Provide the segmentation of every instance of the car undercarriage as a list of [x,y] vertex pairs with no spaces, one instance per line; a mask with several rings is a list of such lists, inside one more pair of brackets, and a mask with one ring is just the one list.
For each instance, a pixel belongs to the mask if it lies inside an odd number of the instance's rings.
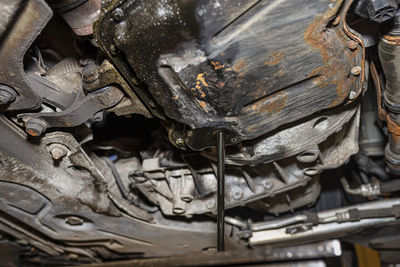
[[0,247],[15,248],[16,262],[22,266],[60,266],[192,255],[226,250],[230,257],[236,258],[234,251],[241,251],[249,258],[257,258],[259,249],[272,250],[328,241],[362,245],[378,250],[383,264],[400,263],[400,179],[400,1],[396,0],[141,0],[0,0],[0,159]]

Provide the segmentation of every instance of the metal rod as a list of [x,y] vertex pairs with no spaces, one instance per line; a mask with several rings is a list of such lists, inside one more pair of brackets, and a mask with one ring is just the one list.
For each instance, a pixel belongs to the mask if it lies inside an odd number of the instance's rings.
[[225,133],[221,131],[217,133],[217,177],[218,181],[217,194],[217,251],[225,251],[224,233],[224,228],[225,206],[225,145],[224,141],[225,137]]

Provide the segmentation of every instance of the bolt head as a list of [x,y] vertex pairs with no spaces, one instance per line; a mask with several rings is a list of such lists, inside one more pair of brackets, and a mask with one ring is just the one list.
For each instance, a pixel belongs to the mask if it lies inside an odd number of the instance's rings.
[[349,97],[347,97],[351,100],[352,100],[356,97],[357,93],[355,91],[351,91],[349,94]]
[[355,77],[356,76],[360,75],[361,71],[361,67],[360,66],[356,66],[351,69],[351,75],[352,73]]
[[29,119],[24,119],[25,123],[26,131],[30,136],[34,136],[35,137],[39,136],[43,133],[44,133],[47,127],[45,122],[39,119],[33,118],[27,118]]
[[263,184],[264,188],[268,190],[272,189],[272,185],[270,181],[267,179],[266,178],[263,182]]
[[352,50],[353,50],[357,49],[358,45],[359,44],[355,41],[351,40],[347,42],[347,47]]
[[185,142],[182,138],[177,138],[175,141],[176,145],[180,147],[184,146]]
[[57,147],[52,148],[50,151],[51,154],[53,159],[56,160],[58,160],[65,156],[67,153],[67,151],[61,147],[57,146]]
[[239,200],[242,199],[243,195],[243,191],[239,189],[237,189],[233,191],[232,194],[232,195],[235,200]]

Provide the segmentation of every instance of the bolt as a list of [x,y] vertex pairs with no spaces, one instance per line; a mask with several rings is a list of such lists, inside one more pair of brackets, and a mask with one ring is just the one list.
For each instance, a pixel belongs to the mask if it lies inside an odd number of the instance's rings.
[[350,91],[348,98],[351,100],[352,100],[356,97],[357,93],[354,91]]
[[62,145],[57,145],[53,147],[52,147],[50,151],[51,154],[53,159],[56,160],[60,159],[66,155],[67,153],[67,152],[66,148]]
[[340,22],[341,21],[341,17],[339,16],[338,16],[333,20],[332,24],[333,26],[337,26]]
[[15,101],[17,94],[12,88],[6,85],[0,85],[0,105],[3,105],[8,104],[14,101]]
[[352,40],[351,40],[347,42],[347,47],[352,50],[353,50],[357,49],[358,45],[358,43]]
[[115,45],[113,44],[111,44],[109,48],[109,50],[112,56],[116,56],[118,55],[118,51]]
[[88,84],[92,83],[98,79],[99,75],[99,69],[97,65],[93,64],[89,64],[83,68],[82,74],[83,76],[84,82]]
[[355,75],[356,76],[360,75],[361,71],[361,67],[360,66],[356,66],[351,69],[351,74]]
[[270,190],[272,187],[272,185],[270,181],[266,179],[267,180],[264,180],[263,184],[265,188],[265,189]]
[[182,138],[177,138],[175,141],[176,145],[180,147],[184,146],[185,142]]
[[122,21],[124,17],[124,13],[122,9],[120,8],[116,8],[112,13],[112,18],[117,22],[118,22]]
[[213,247],[209,247],[211,248],[207,248],[204,250],[206,254],[207,253],[212,254],[217,253],[217,248]]
[[307,168],[304,170],[304,174],[306,174],[308,176],[314,176],[318,174],[319,172],[318,168]]
[[240,200],[243,196],[243,191],[239,189],[237,189],[233,191],[232,195],[235,200]]
[[388,20],[394,16],[397,11],[398,7],[396,0],[369,0],[369,3],[367,7],[367,11],[369,16],[371,20],[376,22],[381,23]]
[[77,216],[69,216],[65,218],[65,223],[67,223],[67,224],[75,226],[82,225],[84,221],[83,219]]
[[40,136],[46,130],[47,126],[45,122],[39,119],[35,118],[30,118],[26,119],[27,118],[23,119],[25,121],[25,125],[26,131],[30,136]]

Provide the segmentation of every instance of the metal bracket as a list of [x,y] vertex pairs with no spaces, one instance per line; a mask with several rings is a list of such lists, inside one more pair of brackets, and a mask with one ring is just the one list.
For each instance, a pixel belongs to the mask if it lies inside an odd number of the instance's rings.
[[[48,6],[44,0],[33,0],[31,1],[22,1],[19,5],[13,6],[14,10],[14,14],[8,20],[7,25],[2,25],[6,30],[2,33],[0,41],[0,61],[2,64],[2,68],[0,68],[0,83],[9,86],[17,92],[17,96],[13,102],[8,104],[8,110],[35,109],[39,107],[42,102],[41,98],[32,88],[25,74],[23,66],[23,58],[26,52],[32,43],[50,19],[52,15],[52,11]],[[16,60],[10,60],[11,57]]]
[[60,112],[40,113],[30,113],[20,114],[16,116],[24,121],[27,133],[32,136],[40,136],[47,128],[62,127],[73,127],[81,124],[92,118],[97,114],[105,109],[113,107],[121,101],[124,95],[117,87],[109,86],[95,92],[90,93],[86,97],[82,97],[82,94],[78,94],[74,102],[65,110]]

